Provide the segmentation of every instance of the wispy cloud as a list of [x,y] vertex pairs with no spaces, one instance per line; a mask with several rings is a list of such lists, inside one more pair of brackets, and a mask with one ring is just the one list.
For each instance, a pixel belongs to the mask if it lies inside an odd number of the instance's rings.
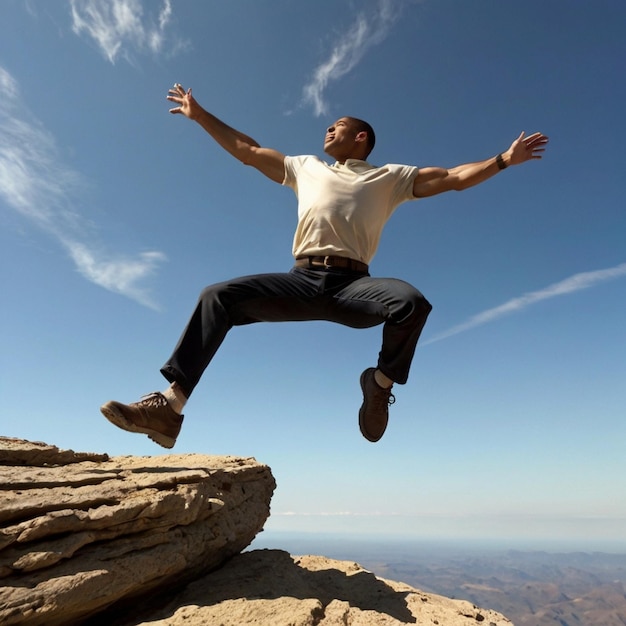
[[312,79],[303,89],[303,104],[312,106],[316,116],[326,114],[328,110],[325,93],[329,84],[341,78],[353,70],[362,59],[368,50],[384,40],[399,17],[405,2],[397,0],[378,0],[376,7],[371,13],[359,13],[354,22],[347,31],[339,36],[337,43],[333,46],[327,59],[314,70]]
[[129,297],[151,308],[158,308],[152,297],[149,288],[143,285],[144,281],[153,273],[161,262],[165,260],[165,255],[157,251],[148,251],[139,253],[136,258],[123,257],[111,258],[105,254],[99,254],[81,241],[66,239],[62,242],[82,275],[90,281],[106,289]]
[[[162,51],[166,42],[166,33],[172,17],[172,9],[171,0],[165,0],[160,4],[144,2],[152,11],[145,11],[143,0],[70,0],[73,31],[78,35],[85,34],[94,40],[105,57],[114,64],[119,57],[131,60],[133,52],[146,53],[158,53]],[[174,48],[180,47],[181,41],[173,42]],[[159,7],[155,13],[155,7]]]
[[87,221],[80,213],[77,200],[85,183],[79,173],[64,165],[57,149],[54,137],[32,115],[19,100],[19,85],[9,72],[0,66],[0,196],[6,204],[49,235],[64,248],[81,274],[90,281],[106,289],[124,295],[150,308],[158,308],[144,283],[155,271],[157,267],[165,258],[164,253],[153,251],[140,253],[137,257],[96,252],[97,245],[90,235]]
[[590,288],[601,283],[626,276],[626,262],[613,267],[594,271],[579,273],[559,282],[538,291],[531,292],[512,299],[496,307],[489,309],[471,317],[465,322],[455,326],[423,342],[424,346],[494,321],[509,314],[521,311],[539,302],[549,299]]

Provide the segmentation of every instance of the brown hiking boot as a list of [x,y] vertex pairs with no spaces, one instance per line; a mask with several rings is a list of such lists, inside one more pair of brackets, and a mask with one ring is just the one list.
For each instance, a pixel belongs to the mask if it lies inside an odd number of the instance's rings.
[[360,382],[364,397],[364,400],[359,412],[359,425],[361,432],[365,438],[372,442],[377,442],[383,435],[387,426],[388,420],[388,406],[395,402],[395,397],[391,392],[391,388],[386,389],[379,386],[374,377],[375,368],[368,368],[362,374],[360,378]]
[[100,407],[102,414],[112,423],[125,431],[146,434],[149,438],[165,448],[172,448],[180,431],[184,416],[175,412],[161,392],[155,392],[142,397],[138,402],[127,405],[114,401],[109,401]]

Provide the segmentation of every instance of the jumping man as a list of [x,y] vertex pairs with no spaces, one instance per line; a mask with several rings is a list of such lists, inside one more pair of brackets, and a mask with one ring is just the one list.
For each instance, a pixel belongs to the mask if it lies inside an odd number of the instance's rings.
[[484,182],[508,167],[541,157],[549,138],[538,132],[528,136],[522,132],[506,151],[484,160],[448,168],[388,164],[377,168],[366,161],[375,143],[375,132],[366,121],[344,116],[328,127],[324,140],[324,152],[334,161],[331,165],[312,155],[288,156],[260,145],[250,137],[230,127],[202,107],[191,94],[178,83],[168,93],[167,99],[178,105],[169,110],[196,122],[226,151],[246,165],[254,167],[271,180],[294,190],[298,201],[298,221],[293,242],[294,265],[288,273],[271,273],[242,277],[206,287],[200,294],[199,301],[169,360],[160,369],[171,386],[128,405],[111,400],[100,408],[106,419],[126,431],[142,433],[166,448],[173,448],[182,425],[182,409],[231,327],[258,322],[326,320],[361,329],[383,324],[382,343],[376,367],[368,367],[359,377],[364,399],[359,411],[359,428],[365,438],[376,443],[384,434],[388,421],[388,405],[393,402],[392,385],[406,383],[417,342],[432,307],[425,297],[409,283],[393,278],[375,278],[369,274],[369,264],[376,251],[384,225],[400,203],[449,191],[460,191]]

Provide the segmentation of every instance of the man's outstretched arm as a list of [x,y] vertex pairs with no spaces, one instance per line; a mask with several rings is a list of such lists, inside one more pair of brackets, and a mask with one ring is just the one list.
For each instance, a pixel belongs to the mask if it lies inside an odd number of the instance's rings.
[[513,142],[507,151],[483,161],[460,165],[450,169],[431,167],[421,168],[415,180],[413,190],[414,196],[418,198],[432,196],[444,192],[452,190],[460,191],[484,182],[508,166],[520,164],[533,159],[540,159],[548,141],[548,137],[538,132],[526,137],[523,131],[518,138]]
[[281,184],[285,178],[284,155],[276,150],[261,147],[254,139],[232,128],[207,111],[193,98],[191,88],[185,91],[179,83],[169,90],[167,99],[179,105],[169,110],[174,114],[182,114],[186,117],[196,122],[223,148],[242,163],[252,166],[272,180]]

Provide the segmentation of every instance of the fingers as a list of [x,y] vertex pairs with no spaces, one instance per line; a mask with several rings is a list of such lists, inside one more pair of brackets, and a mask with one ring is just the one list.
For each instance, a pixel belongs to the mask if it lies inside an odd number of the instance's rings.
[[542,155],[549,140],[549,138],[541,133],[537,132],[525,139],[526,150],[530,153],[530,158],[537,159],[542,158]]
[[173,87],[168,90],[168,94],[165,99],[175,102],[179,104],[179,106],[170,109],[169,112],[175,114],[183,113],[183,109],[184,101],[186,96],[191,96],[191,89],[188,89],[186,92],[180,83],[175,83]]
[[526,145],[538,143],[547,143],[549,139],[548,137],[539,132],[536,132],[528,136],[525,136],[525,132],[523,131],[515,141],[518,142],[522,142]]
[[549,138],[541,133],[537,132],[527,137],[524,141],[527,145],[545,144],[548,142]]
[[526,137],[526,132],[522,132],[512,144],[510,149],[511,153],[511,164],[517,164],[522,163],[532,159],[541,159],[549,138],[538,131]]
[[522,157],[524,160],[529,159],[540,159],[549,140],[549,138],[538,131],[526,137],[523,131],[514,143],[519,146],[518,150],[523,150]]
[[192,93],[191,87],[186,92],[180,83],[176,83],[173,87],[168,90],[167,99],[175,101],[181,102],[187,97],[191,97]]
[[185,94],[185,92],[181,85],[177,83],[173,87],[168,90],[168,94],[167,99],[172,100],[182,100]]
[[175,114],[182,113],[181,99],[177,97],[168,95],[166,99],[171,101],[178,102],[179,106],[169,109],[169,113]]

